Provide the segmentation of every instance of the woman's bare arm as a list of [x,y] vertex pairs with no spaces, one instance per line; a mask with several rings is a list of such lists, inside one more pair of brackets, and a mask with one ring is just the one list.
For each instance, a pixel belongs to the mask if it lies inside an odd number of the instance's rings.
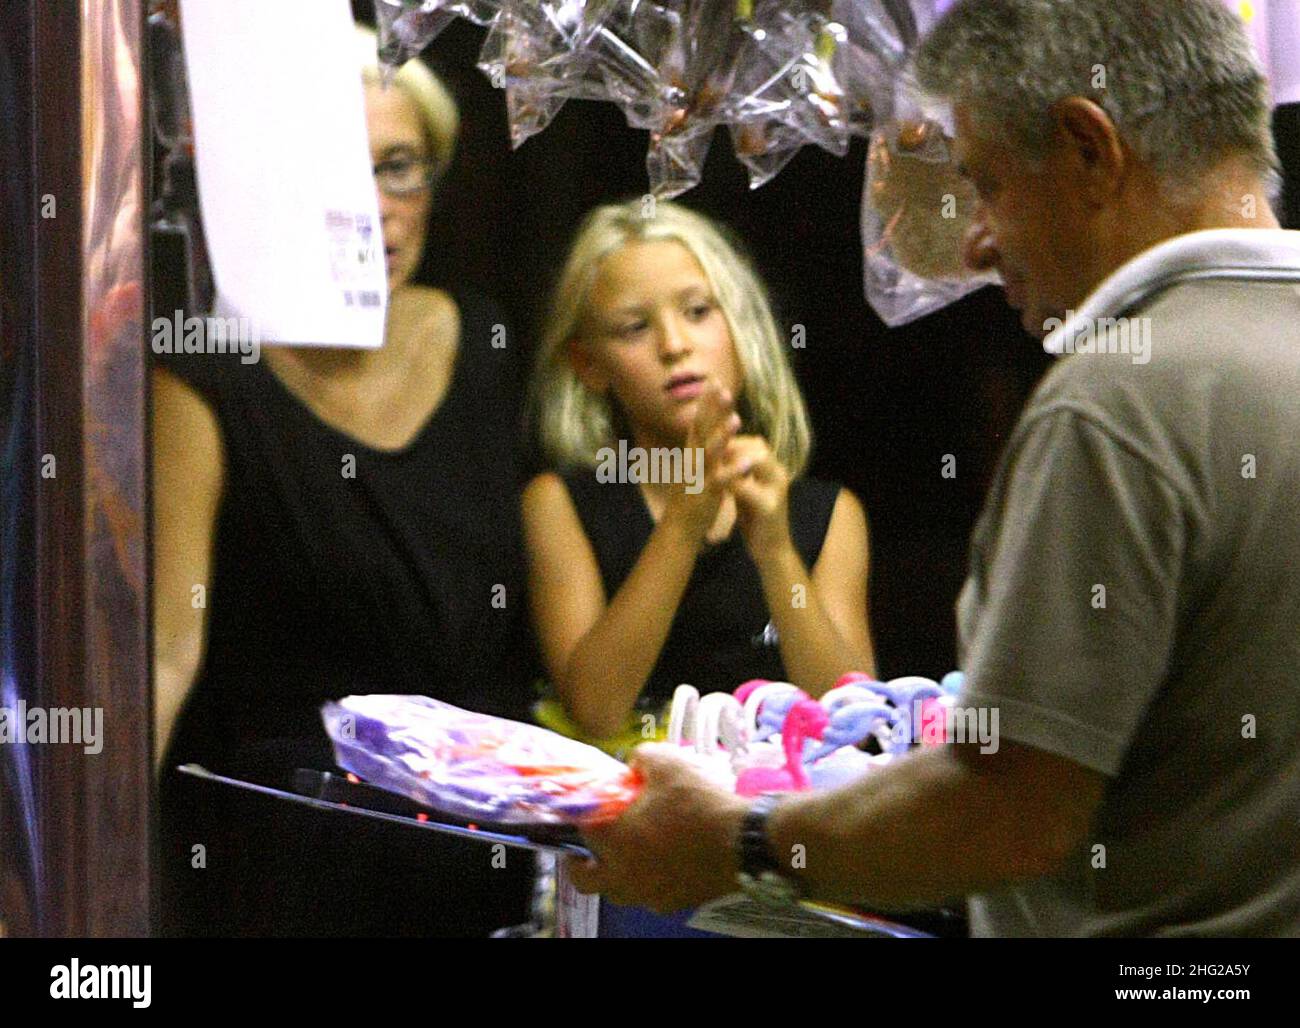
[[217,420],[208,406],[192,388],[167,371],[157,368],[153,374],[153,409],[154,681],[155,767],[159,772],[176,722],[204,657],[216,517],[224,480],[224,453]]

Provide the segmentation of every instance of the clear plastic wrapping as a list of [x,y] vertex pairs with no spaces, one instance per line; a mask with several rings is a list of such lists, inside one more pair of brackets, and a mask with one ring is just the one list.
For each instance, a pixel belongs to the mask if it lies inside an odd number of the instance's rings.
[[398,695],[350,696],[322,708],[326,730],[333,743],[337,764],[371,784],[395,792],[449,815],[496,825],[561,824],[597,821],[615,816],[636,798],[637,776],[627,766],[595,748],[538,727],[465,710],[427,697]]
[[846,99],[845,117],[850,133],[867,136],[876,125],[893,117],[893,93],[909,53],[918,38],[919,9],[926,5],[903,0],[833,0],[832,19],[842,30],[832,58],[832,72]]
[[888,326],[903,325],[951,303],[978,288],[998,281],[996,274],[971,272],[963,263],[963,238],[971,225],[977,202],[972,186],[957,173],[949,141],[941,125],[909,110],[908,116],[880,125],[871,135],[860,214],[864,249],[864,282],[867,300]]
[[389,68],[396,69],[423,51],[456,17],[456,13],[437,0],[375,0],[375,10],[379,39],[378,55],[382,63]]
[[732,93],[726,108],[736,157],[748,168],[751,188],[757,188],[775,176],[803,145],[812,143],[842,157],[848,150],[848,101],[834,73],[833,60],[845,36],[842,28],[824,18],[816,2],[790,3],[779,0],[762,0],[738,4],[738,23],[747,38],[737,60]]
[[375,0],[375,12],[379,35],[379,56],[382,63],[394,69],[421,53],[457,16],[469,19],[479,25],[489,25],[496,18],[503,0]]
[[490,27],[478,64],[506,94],[510,136],[514,147],[546,127],[568,98],[616,102],[632,127],[650,132],[647,166],[650,191],[663,198],[677,196],[698,184],[716,128],[726,126],[753,188],[770,180],[807,143],[843,156],[853,136],[870,138],[861,212],[866,298],[887,325],[903,325],[998,279],[992,274],[973,274],[962,265],[961,241],[976,206],[970,188],[956,173],[942,126],[920,114],[905,85],[906,64],[918,40],[948,5],[942,0],[376,0],[383,60],[395,65],[419,52],[457,15]]
[[663,0],[656,2],[597,4],[589,14],[592,70],[600,78],[606,97],[621,106],[630,126],[651,132],[647,166],[652,193],[665,198],[679,195],[698,183],[714,130],[726,121],[736,63],[744,38],[730,3],[716,0]]
[[751,186],[756,187],[771,178],[801,146],[811,143],[841,157],[847,152],[850,136],[867,136],[877,123],[892,116],[894,88],[929,8],[929,0],[740,0],[737,7],[751,43],[738,61],[738,79],[731,105],[732,132],[738,158],[751,170]]
[[587,47],[591,36],[601,23],[601,11],[608,9],[612,0],[501,0],[499,13],[491,25],[477,64],[497,88],[505,88],[511,144],[516,147],[547,126],[568,98],[604,99],[602,85],[590,75],[591,55]]

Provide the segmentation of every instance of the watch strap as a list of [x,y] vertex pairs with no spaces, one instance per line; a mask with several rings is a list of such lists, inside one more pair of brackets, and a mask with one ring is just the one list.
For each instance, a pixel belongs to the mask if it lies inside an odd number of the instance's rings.
[[769,816],[783,798],[783,794],[761,794],[752,804],[742,821],[739,843],[739,855],[740,871],[736,878],[743,891],[752,898],[769,906],[780,907],[799,903],[803,890],[797,881],[783,873],[783,867],[773,850],[767,830]]
[[756,798],[746,813],[741,825],[739,844],[739,855],[740,871],[752,877],[757,878],[768,872],[780,872],[781,865],[773,851],[767,829],[767,824],[770,814],[783,797],[778,793],[766,793]]

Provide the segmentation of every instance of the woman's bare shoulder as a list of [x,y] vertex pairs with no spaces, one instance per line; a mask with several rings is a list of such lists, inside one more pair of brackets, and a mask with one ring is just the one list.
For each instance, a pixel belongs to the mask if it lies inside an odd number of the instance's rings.
[[452,293],[442,288],[424,285],[407,286],[412,292],[412,299],[423,307],[445,311],[455,309],[457,305],[456,300]]

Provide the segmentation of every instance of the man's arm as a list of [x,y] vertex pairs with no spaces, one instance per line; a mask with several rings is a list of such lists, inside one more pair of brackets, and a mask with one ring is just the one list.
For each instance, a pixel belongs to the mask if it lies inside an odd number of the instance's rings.
[[[997,753],[925,749],[831,793],[794,799],[773,815],[768,827],[783,862],[799,854],[813,895],[887,908],[932,903],[1056,870],[1067,853],[1084,840],[1109,774],[1116,774],[1166,674],[1174,639],[1189,519],[1181,490],[1141,444],[1115,432],[1112,416],[1065,403],[1038,414],[1022,432],[1005,481],[996,491],[977,614],[969,618],[962,705],[998,708],[1001,745]],[[678,909],[730,890],[736,870],[735,839],[747,802],[716,792],[670,753],[644,760],[645,793],[620,822],[588,834],[606,867],[581,870],[577,882],[656,909]]]
[[804,869],[792,872],[815,897],[889,910],[941,903],[1011,882],[1055,873],[1086,836],[1107,781],[1102,774],[1042,750],[1003,741],[996,753],[981,754],[975,743],[927,748],[841,791],[797,797],[775,809],[768,826],[773,849],[783,862],[801,854]]
[[[787,873],[803,883],[810,898],[854,903],[876,909],[895,910],[937,903],[1004,883],[1052,873],[1085,837],[1107,781],[1101,774],[1045,752],[1003,741],[996,753],[980,754],[975,746],[944,746],[922,750],[838,790],[789,798],[769,820],[769,838]],[[599,862],[571,868],[578,887],[622,902],[662,910],[684,909],[736,890],[737,837],[749,801],[717,790],[669,747],[648,746],[638,749],[634,762],[645,778],[645,793],[619,820],[585,830]]]

